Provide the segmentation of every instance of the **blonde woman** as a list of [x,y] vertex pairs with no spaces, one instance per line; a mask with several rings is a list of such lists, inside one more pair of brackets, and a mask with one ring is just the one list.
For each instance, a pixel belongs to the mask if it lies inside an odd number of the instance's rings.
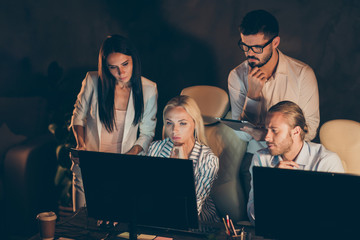
[[210,192],[218,171],[219,163],[218,159],[207,145],[204,129],[203,122],[200,111],[195,101],[191,98],[187,96],[181,95],[170,100],[165,107],[163,113],[163,118],[165,134],[165,140],[152,142],[149,148],[148,155],[167,158],[178,158],[192,160],[193,162],[198,214],[200,220],[205,221],[215,222],[219,221],[214,203],[210,196]]

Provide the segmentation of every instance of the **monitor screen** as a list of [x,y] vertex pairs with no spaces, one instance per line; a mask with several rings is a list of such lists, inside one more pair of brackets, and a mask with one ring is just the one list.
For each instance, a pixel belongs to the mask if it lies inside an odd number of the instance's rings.
[[88,216],[97,219],[129,223],[140,225],[179,229],[198,228],[198,219],[193,168],[193,163],[189,160],[142,156],[86,151],[78,151],[85,193]]
[[331,239],[335,238],[340,239],[348,239],[345,237],[351,237],[358,236],[358,224],[360,216],[360,176],[347,174],[283,169],[263,167],[253,167],[253,174],[254,199],[255,221],[255,229],[256,235],[263,236],[267,238],[288,239]]

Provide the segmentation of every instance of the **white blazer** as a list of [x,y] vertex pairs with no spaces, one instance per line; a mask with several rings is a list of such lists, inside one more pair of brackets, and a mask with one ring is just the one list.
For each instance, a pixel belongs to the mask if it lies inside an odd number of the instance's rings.
[[[146,152],[155,134],[157,106],[157,87],[155,83],[141,76],[142,88],[143,86],[144,111],[143,116],[138,124],[134,126],[133,123],[135,111],[133,101],[133,92],[131,91],[127,108],[126,113],[121,153],[125,153],[131,149],[135,145],[140,145],[143,149]],[[95,151],[99,151],[101,136],[101,130],[103,126],[99,118],[98,97],[98,81],[99,77],[97,71],[88,72],[82,83],[82,87],[80,93],[78,94],[71,120],[71,126],[78,125],[85,127],[85,138],[86,150]],[[138,135],[138,129],[139,131],[139,138]]]

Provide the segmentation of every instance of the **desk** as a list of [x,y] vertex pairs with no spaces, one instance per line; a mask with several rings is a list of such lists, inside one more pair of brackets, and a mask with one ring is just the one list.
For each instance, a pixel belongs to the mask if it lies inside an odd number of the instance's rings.
[[[73,215],[58,222],[56,228],[55,239],[63,237],[80,240],[85,239],[90,239],[99,240],[104,239],[108,240],[119,239],[123,238],[107,237],[109,234],[109,230],[103,229],[96,226],[96,220],[92,218],[87,218],[87,213],[85,208],[81,209]],[[138,227],[137,229],[138,233],[141,233],[173,238],[175,240],[196,240],[200,239],[217,240],[223,240],[227,239],[222,223],[213,225],[216,230],[215,233],[209,235],[195,236],[194,234],[177,232],[150,228]],[[247,232],[251,232],[253,240],[262,240],[263,238],[255,236],[253,227],[245,226]],[[115,230],[120,232],[129,230],[127,224],[120,224],[116,226]],[[41,240],[41,239],[38,233],[37,235],[33,236],[30,240]]]

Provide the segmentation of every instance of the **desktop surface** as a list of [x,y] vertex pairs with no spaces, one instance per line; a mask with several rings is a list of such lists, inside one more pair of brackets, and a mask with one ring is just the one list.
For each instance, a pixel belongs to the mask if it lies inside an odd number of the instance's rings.
[[[128,228],[127,224],[123,224],[119,223],[114,229],[109,229],[101,228],[97,226],[97,222],[94,218],[88,217],[86,208],[83,208],[78,211],[72,216],[62,219],[58,222],[56,226],[55,239],[75,239],[79,240],[92,239],[103,239],[110,240],[114,239],[119,240],[124,239],[122,238],[116,237],[117,234],[123,232],[127,232]],[[217,223],[212,226],[218,231],[207,235],[203,234],[192,234],[184,232],[179,232],[170,230],[162,229],[157,229],[149,227],[138,227],[138,234],[146,234],[159,236],[164,237],[171,238],[175,240],[180,240],[217,239],[219,240],[226,239],[226,235],[224,229],[224,227],[221,223],[217,224]],[[33,237],[29,240],[41,240],[39,233]]]

